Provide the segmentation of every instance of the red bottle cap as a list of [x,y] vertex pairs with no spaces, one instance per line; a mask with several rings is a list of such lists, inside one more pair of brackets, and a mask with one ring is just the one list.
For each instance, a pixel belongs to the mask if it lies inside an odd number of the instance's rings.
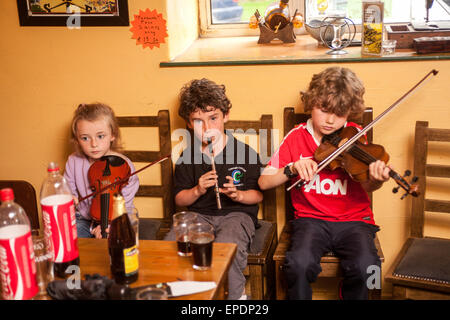
[[55,162],[50,162],[48,166],[48,172],[52,172],[59,171],[59,165]]
[[14,199],[14,193],[12,189],[10,188],[5,188],[0,190],[0,199],[2,202],[7,201],[15,200]]

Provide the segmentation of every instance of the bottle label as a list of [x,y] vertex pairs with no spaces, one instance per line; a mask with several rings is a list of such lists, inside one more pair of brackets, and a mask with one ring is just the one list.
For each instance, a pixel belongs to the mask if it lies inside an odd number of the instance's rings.
[[36,295],[38,291],[38,287],[36,281],[36,267],[32,239],[30,229],[27,225],[10,225],[5,227],[0,228],[0,275],[3,298],[7,300],[21,300],[30,299]]
[[129,276],[136,273],[138,270],[139,265],[138,258],[138,251],[136,247],[137,246],[132,246],[123,250],[124,258],[125,276]]
[[53,249],[54,251],[55,263],[69,262],[75,259],[79,256],[77,238],[77,233],[74,202],[71,195],[52,195],[41,200],[41,204],[45,230],[46,235],[52,240]]

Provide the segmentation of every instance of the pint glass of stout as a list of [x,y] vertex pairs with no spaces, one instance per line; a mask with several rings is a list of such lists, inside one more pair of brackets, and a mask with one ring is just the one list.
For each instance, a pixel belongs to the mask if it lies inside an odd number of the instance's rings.
[[204,223],[194,223],[189,228],[189,239],[192,251],[193,261],[193,268],[197,270],[207,270],[211,267],[212,257],[212,245],[215,238],[214,233],[213,227],[211,225]]
[[194,212],[187,211],[183,211],[173,215],[173,227],[175,234],[176,239],[178,248],[178,255],[183,256],[191,256],[191,249],[188,237],[188,227],[197,221],[197,214]]

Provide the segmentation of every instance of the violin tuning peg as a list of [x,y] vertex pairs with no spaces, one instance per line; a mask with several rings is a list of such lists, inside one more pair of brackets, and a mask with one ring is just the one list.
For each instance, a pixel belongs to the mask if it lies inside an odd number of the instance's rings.
[[394,187],[392,191],[393,193],[397,193],[399,189],[399,187]]
[[404,174],[405,178],[406,177],[411,175],[411,171],[410,170],[406,170]]
[[411,181],[413,182],[411,183],[413,183],[417,182],[419,178],[416,176],[414,176]]
[[400,199],[403,200],[408,194],[409,193],[405,193],[405,195],[404,193]]

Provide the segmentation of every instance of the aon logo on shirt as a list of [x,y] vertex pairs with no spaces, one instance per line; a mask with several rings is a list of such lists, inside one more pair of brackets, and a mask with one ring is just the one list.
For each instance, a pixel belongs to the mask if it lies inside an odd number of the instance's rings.
[[336,195],[339,193],[342,195],[347,195],[347,179],[342,182],[339,178],[334,181],[328,178],[321,180],[320,176],[316,176],[312,181],[304,186],[304,192],[309,192],[314,189],[317,194],[322,194],[329,195],[331,194]]

